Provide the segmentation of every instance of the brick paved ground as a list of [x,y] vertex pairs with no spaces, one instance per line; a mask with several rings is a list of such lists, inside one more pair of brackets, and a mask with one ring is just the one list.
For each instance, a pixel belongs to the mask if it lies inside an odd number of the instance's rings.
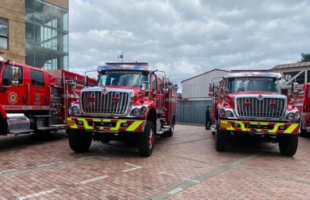
[[56,135],[44,142],[34,140],[31,135],[15,137],[0,137],[0,199],[106,199],[110,200],[123,199],[248,199],[310,199],[310,138],[299,138],[299,148],[295,156],[291,158],[283,157],[279,152],[277,144],[242,144],[236,141],[231,143],[227,152],[219,153],[215,151],[211,133],[202,127],[193,126],[177,125],[175,135],[171,138],[157,138],[156,145],[152,156],[148,158],[142,158],[138,156],[138,152],[134,145],[130,143],[113,142],[107,145],[93,142],[90,151],[84,154],[76,154],[71,151],[66,137],[62,135]]

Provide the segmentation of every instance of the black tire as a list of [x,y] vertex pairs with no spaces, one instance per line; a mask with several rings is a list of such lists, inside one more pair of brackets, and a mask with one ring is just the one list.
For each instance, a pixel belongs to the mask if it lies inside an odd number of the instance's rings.
[[215,138],[215,143],[216,151],[221,152],[225,150],[226,142],[226,132],[218,129],[217,130]]
[[82,153],[88,151],[88,150],[90,146],[92,141],[92,137],[91,133],[87,132],[83,130],[78,130],[70,129],[68,132],[69,144],[71,149],[76,152],[78,153]]
[[278,135],[279,148],[282,155],[287,156],[292,156],[296,153],[298,146],[298,135],[296,134],[285,134],[281,135]]
[[112,139],[108,136],[104,136],[101,138],[101,142],[106,144],[110,142],[111,140]]
[[166,134],[167,137],[172,137],[174,132],[174,124],[172,124],[170,129]]
[[153,150],[155,141],[155,131],[154,127],[153,122],[148,120],[145,126],[145,129],[143,133],[140,133],[139,138],[139,154],[144,157],[148,157],[152,155]]

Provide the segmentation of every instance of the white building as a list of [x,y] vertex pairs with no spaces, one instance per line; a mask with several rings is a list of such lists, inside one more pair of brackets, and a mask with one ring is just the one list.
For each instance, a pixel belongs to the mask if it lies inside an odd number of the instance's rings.
[[226,74],[230,72],[230,71],[218,69],[214,69],[212,70],[193,77],[189,78],[185,80],[181,81],[182,87],[182,99],[187,99],[191,101],[198,100],[209,100],[211,99],[208,94],[209,92],[209,84],[212,80],[213,78],[222,77]]

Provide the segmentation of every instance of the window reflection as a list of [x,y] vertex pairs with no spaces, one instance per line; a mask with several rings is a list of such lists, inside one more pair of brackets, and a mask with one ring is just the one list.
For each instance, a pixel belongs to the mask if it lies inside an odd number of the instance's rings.
[[25,14],[26,26],[26,64],[34,65],[34,66],[42,68],[43,67],[47,69],[68,69],[68,10],[63,9],[39,0],[25,0],[25,8],[26,16]]

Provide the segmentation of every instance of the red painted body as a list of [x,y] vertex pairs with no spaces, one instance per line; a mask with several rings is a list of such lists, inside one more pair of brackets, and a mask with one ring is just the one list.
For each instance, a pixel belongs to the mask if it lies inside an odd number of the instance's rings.
[[[300,124],[302,133],[303,132],[310,132],[310,83],[306,83],[301,87],[303,88],[297,88],[301,91],[299,95],[296,99],[295,106],[297,107],[301,114]],[[291,89],[282,89],[282,93],[288,96],[289,99],[291,99],[291,93]]]
[[[0,62],[0,120],[7,119],[7,115],[12,114],[24,114],[26,117],[36,115],[52,115],[51,120],[53,125],[58,123],[63,124],[65,123],[69,104],[77,98],[80,91],[83,87],[84,76],[64,70],[50,70],[50,71],[10,61]],[[72,89],[70,85],[64,80],[71,80],[77,83],[76,89]],[[10,68],[15,68],[19,70],[15,78],[11,75],[16,72]],[[94,79],[89,79],[90,84],[95,85],[97,81]],[[13,84],[10,79],[14,80],[18,80],[18,84]],[[2,129],[1,134],[5,134]]]

